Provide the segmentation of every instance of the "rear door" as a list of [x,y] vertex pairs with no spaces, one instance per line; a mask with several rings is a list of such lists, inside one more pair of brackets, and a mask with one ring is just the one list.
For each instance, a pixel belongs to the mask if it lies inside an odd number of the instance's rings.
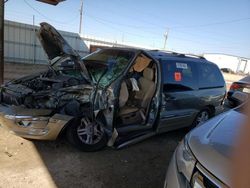
[[186,61],[181,59],[182,60],[162,60],[162,72],[163,76],[162,83],[163,83],[162,104],[160,116],[160,120],[159,131],[167,131],[172,129],[176,129],[182,127],[189,126],[192,122],[197,112],[196,105],[197,107],[197,102],[196,93],[198,89],[198,77],[196,63],[190,61]]
[[223,101],[225,97],[226,91],[225,82],[222,74],[217,65],[213,64],[214,63],[205,62],[207,63],[202,63],[198,64],[199,80],[198,84],[199,88],[198,97],[197,103],[198,103],[200,109],[204,108],[206,106],[212,106],[216,108],[214,109],[221,107]]

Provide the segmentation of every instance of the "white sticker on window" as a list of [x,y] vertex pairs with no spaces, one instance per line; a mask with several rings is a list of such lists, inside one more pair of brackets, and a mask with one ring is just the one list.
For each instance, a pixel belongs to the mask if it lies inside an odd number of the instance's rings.
[[186,63],[176,63],[176,68],[184,69],[188,69],[188,67]]

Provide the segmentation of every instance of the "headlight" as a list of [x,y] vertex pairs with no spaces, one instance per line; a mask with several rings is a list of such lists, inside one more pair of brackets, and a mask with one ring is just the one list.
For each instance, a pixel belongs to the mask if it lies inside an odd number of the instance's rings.
[[190,181],[192,176],[193,170],[195,166],[196,160],[192,154],[188,146],[186,137],[185,137],[178,146],[176,152],[176,158],[178,171],[184,175],[188,181]]

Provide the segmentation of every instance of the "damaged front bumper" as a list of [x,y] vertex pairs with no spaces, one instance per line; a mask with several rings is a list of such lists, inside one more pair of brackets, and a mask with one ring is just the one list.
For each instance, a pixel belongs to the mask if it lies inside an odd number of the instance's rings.
[[64,127],[64,126],[74,117],[60,114],[56,114],[51,117],[51,110],[37,109],[30,109],[14,106],[5,106],[0,104],[0,126],[19,136],[26,138],[44,140],[55,140],[58,136]]

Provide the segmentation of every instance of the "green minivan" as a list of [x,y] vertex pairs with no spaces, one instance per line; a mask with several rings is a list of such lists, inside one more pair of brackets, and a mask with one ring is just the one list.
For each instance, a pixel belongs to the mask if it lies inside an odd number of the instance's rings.
[[217,111],[222,109],[226,92],[225,81],[217,65],[208,61],[202,57],[178,53],[153,50],[146,50],[131,48],[110,48],[99,50],[81,59],[78,54],[50,24],[42,23],[38,35],[44,49],[48,56],[48,70],[43,72],[8,82],[0,88],[0,125],[14,133],[25,138],[45,140],[54,140],[60,136],[66,136],[71,144],[84,151],[95,151],[107,146],[119,148],[141,141],[157,134],[179,128],[199,125],[216,114]]

